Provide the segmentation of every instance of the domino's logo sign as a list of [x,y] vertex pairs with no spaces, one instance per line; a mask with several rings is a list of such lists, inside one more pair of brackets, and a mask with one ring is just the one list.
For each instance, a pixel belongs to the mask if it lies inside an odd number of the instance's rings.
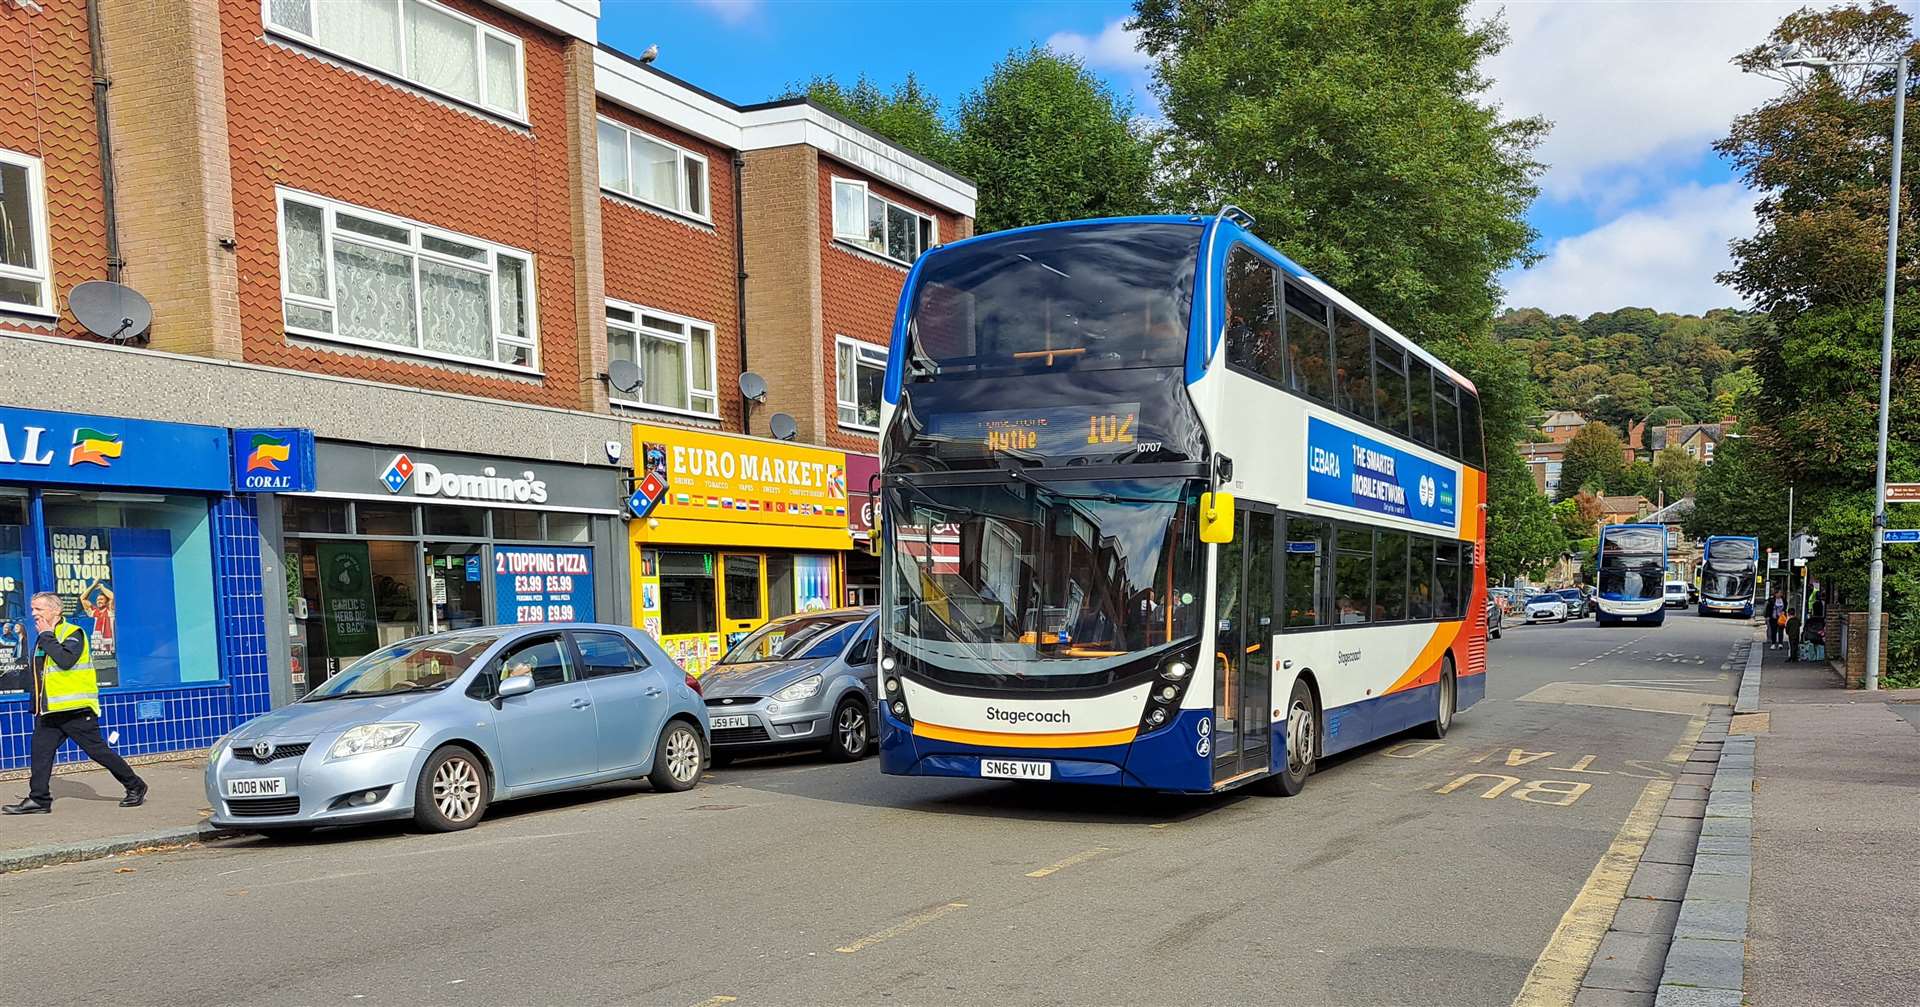
[[1434,479],[1429,476],[1422,476],[1418,482],[1418,497],[1423,506],[1430,508],[1434,506],[1437,496],[1437,487]]
[[381,483],[392,493],[397,494],[405,487],[415,470],[415,466],[405,452],[395,456],[381,476]]

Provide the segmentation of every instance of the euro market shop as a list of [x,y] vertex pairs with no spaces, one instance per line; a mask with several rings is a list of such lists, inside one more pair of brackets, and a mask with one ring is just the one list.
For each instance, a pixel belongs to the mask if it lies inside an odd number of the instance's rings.
[[[430,450],[320,439],[314,492],[282,497],[295,695],[302,694],[369,651],[414,635],[486,625],[568,621],[627,622],[624,531],[620,519],[624,468]],[[606,450],[598,444],[582,447],[581,454]]]
[[797,612],[836,607],[844,597],[845,557],[852,547],[845,454],[837,451],[775,440],[637,423],[633,435],[637,478],[658,488],[653,503],[628,525],[634,623],[650,633],[690,672],[701,674],[741,638],[769,620]]
[[[232,431],[221,427],[0,407],[0,771],[27,766],[32,718],[27,686],[34,635],[27,601],[34,592],[53,591],[62,597],[68,619],[87,633],[101,688],[104,728],[126,756],[204,748],[238,723],[267,711],[273,703],[273,671],[286,660],[284,636],[276,636],[265,614],[280,602],[273,550],[272,506],[263,495],[311,479],[311,434],[297,430]],[[70,744],[61,751],[62,762],[80,757]]]

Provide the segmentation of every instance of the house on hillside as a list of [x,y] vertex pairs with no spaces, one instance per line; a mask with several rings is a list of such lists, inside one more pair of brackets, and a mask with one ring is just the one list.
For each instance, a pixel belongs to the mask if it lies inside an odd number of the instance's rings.
[[1600,522],[1603,525],[1634,523],[1640,522],[1644,516],[1653,512],[1655,508],[1644,496],[1636,494],[1619,496],[1609,495],[1599,497],[1602,507]]
[[1668,447],[1679,447],[1695,460],[1707,464],[1712,462],[1716,448],[1731,432],[1737,421],[1735,417],[1727,417],[1718,422],[1685,424],[1676,421],[1648,429],[1647,458],[1653,458]]
[[1544,422],[1540,425],[1540,429],[1546,434],[1550,443],[1563,444],[1570,440],[1589,423],[1588,419],[1578,412],[1567,410],[1558,410],[1549,414]]

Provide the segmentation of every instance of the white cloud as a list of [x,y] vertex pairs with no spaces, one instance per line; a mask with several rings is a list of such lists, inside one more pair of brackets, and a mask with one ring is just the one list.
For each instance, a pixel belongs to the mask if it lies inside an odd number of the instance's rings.
[[1484,18],[1504,9],[1512,41],[1483,68],[1494,81],[1490,96],[1514,116],[1543,115],[1555,124],[1536,155],[1550,166],[1541,183],[1548,199],[1604,201],[1621,190],[1661,183],[1666,172],[1694,164],[1712,140],[1725,135],[1731,119],[1776,94],[1780,84],[1736,69],[1729,61],[1737,53],[1762,42],[1783,15],[1804,5],[1800,2],[1746,2],[1505,3],[1479,0],[1473,13]]
[[1149,72],[1149,57],[1139,46],[1139,33],[1125,28],[1125,19],[1117,19],[1107,23],[1097,35],[1090,37],[1080,33],[1068,31],[1057,32],[1048,38],[1046,44],[1056,51],[1080,57],[1090,67],[1144,78]]
[[1735,181],[1712,186],[1688,185],[1672,189],[1658,204],[1630,211],[1592,230],[1551,242],[1544,262],[1531,270],[1513,271],[1502,277],[1508,305],[1583,316],[1624,306],[1647,306],[1657,310],[1692,313],[1742,304],[1741,296],[1712,279],[1730,263],[1728,240],[1754,233],[1754,205],[1759,195]]
[[729,25],[740,25],[754,18],[762,12],[762,0],[695,0],[698,6],[708,9],[722,22]]

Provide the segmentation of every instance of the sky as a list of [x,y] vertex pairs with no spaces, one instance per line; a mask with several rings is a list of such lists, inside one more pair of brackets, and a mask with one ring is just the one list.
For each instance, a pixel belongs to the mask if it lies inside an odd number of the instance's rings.
[[[1801,3],[1670,0],[1483,0],[1474,4],[1475,16],[1505,18],[1511,44],[1483,68],[1494,83],[1486,97],[1512,116],[1541,115],[1555,124],[1536,156],[1549,166],[1540,179],[1541,196],[1529,213],[1543,261],[1502,275],[1507,304],[1581,316],[1628,305],[1691,313],[1743,304],[1742,296],[1713,279],[1728,266],[1728,240],[1753,233],[1755,198],[1711,148],[1734,117],[1777,94],[1781,84],[1735,70],[1732,55],[1761,42],[1778,19]],[[603,0],[602,41],[632,53],[659,44],[659,68],[739,103],[764,100],[822,73],[850,83],[863,72],[886,88],[911,72],[950,109],[1010,50],[1039,42],[1079,56],[1144,116],[1155,113],[1146,58],[1124,26],[1131,5],[1123,0],[1067,2],[857,2],[853,0]]]

